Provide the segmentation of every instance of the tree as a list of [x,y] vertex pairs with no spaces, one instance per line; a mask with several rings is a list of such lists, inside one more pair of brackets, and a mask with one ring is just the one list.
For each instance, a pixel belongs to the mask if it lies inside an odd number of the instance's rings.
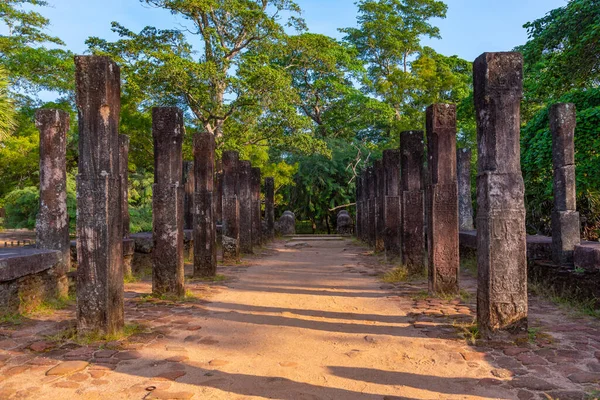
[[64,94],[70,94],[74,85],[74,67],[72,53],[59,48],[47,48],[48,45],[62,46],[65,44],[58,38],[45,33],[50,21],[34,10],[25,11],[23,6],[47,6],[48,2],[41,0],[3,0],[0,4],[0,21],[6,25],[8,31],[7,35],[0,35],[0,63],[7,71],[14,95],[18,94],[22,96],[23,94],[36,95],[38,91],[43,90],[57,91]]
[[411,63],[423,50],[421,43],[421,37],[440,38],[439,29],[428,22],[433,18],[445,18],[447,7],[442,1],[434,0],[361,0],[358,4],[359,13],[358,20],[359,27],[341,29],[346,35],[344,39],[357,48],[360,57],[367,65],[367,80],[363,82],[366,90],[385,100],[395,110],[395,120],[400,121],[406,118],[405,113],[414,108],[410,101],[412,92],[418,83],[418,79],[411,71]]
[[547,99],[556,99],[573,89],[597,87],[600,82],[600,58],[598,54],[598,43],[600,43],[600,3],[596,0],[570,0],[567,5],[553,10],[541,18],[523,25],[528,30],[529,41],[516,49],[523,52],[525,61],[525,92],[526,102],[535,103],[537,107],[527,107],[527,118],[531,117]]
[[12,132],[15,127],[15,111],[13,102],[9,96],[8,85],[9,87],[9,81],[5,70],[0,66],[0,145]]
[[[176,104],[190,110],[199,125],[219,138],[223,136],[225,122],[244,108],[267,104],[272,101],[271,90],[280,83],[282,78],[259,58],[244,58],[246,52],[266,41],[270,41],[283,34],[283,28],[279,22],[279,13],[291,13],[288,24],[302,28],[302,21],[295,16],[301,10],[292,0],[139,0],[149,5],[162,8],[185,19],[188,24],[183,30],[164,30],[148,27],[137,34],[114,22],[113,29],[123,38],[114,44],[98,38],[89,38],[87,44],[94,53],[106,53],[116,58],[124,68],[128,89],[143,91],[154,104],[168,103]],[[188,39],[196,41],[203,52],[197,54]]]

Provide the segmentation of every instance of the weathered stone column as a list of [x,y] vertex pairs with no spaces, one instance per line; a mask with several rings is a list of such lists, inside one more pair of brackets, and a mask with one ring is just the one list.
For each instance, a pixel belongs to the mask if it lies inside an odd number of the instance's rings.
[[214,218],[214,172],[215,160],[214,156],[215,148],[215,137],[210,133],[203,133],[194,135],[194,180],[195,184],[194,207],[194,277],[210,277],[216,275],[217,265],[216,222]]
[[374,168],[376,184],[375,203],[375,222],[376,226],[375,233],[375,251],[382,252],[385,250],[385,242],[384,244],[385,232],[384,205],[385,201],[385,185],[384,181],[385,173],[382,160],[377,160],[374,164]]
[[460,230],[474,230],[472,198],[471,191],[471,161],[472,153],[470,149],[457,149],[457,175],[459,199],[459,226]]
[[183,112],[175,107],[161,107],[152,109],[152,130],[154,141],[155,178],[153,188],[153,239],[154,245],[152,253],[153,269],[153,293],[157,295],[168,295],[181,296],[185,294],[184,284],[183,223],[183,207],[184,189],[181,182],[182,174],[182,144],[184,133]]
[[576,184],[574,150],[574,138],[576,123],[576,110],[574,104],[561,103],[551,106],[549,114],[550,126],[552,132],[553,144],[554,190],[554,209],[552,215],[552,245],[553,263],[560,265],[572,265],[574,246],[580,243],[580,217],[576,209]]
[[223,223],[222,222],[223,219],[222,214],[223,182],[223,172],[215,172],[215,189],[214,193],[215,205],[215,221]]
[[194,161],[184,161],[183,164],[182,179],[182,183],[184,187],[184,230],[189,230],[194,229],[194,224],[193,220],[194,216],[194,197],[195,191],[194,168]]
[[502,330],[527,331],[527,274],[524,187],[520,163],[520,108],[523,84],[523,59],[520,53],[485,53],[474,61],[474,96],[478,130],[477,225],[478,297],[478,323],[482,337],[490,337],[492,333]]
[[91,56],[76,56],[75,60],[76,74],[76,100],[79,116],[79,173],[77,177],[77,258],[78,262],[77,279],[77,319],[79,332],[99,331],[111,334],[120,331],[124,325],[123,290],[123,255],[122,240],[123,234],[121,202],[119,147],[120,89],[120,68],[107,57]]
[[274,195],[275,185],[273,177],[266,177],[265,180],[265,217],[267,229],[267,240],[273,240],[275,235],[275,220],[274,199]]
[[403,131],[401,135],[401,173],[402,207],[402,262],[409,270],[411,274],[417,274],[422,272],[424,267],[425,249],[424,222],[424,194],[422,184],[424,148],[423,131]]
[[356,216],[355,231],[354,233],[356,238],[360,241],[361,235],[361,225],[362,209],[361,211],[362,204],[362,200],[361,173],[356,176],[355,192],[356,208]]
[[353,222],[352,218],[347,210],[341,210],[337,215],[336,226],[337,234],[344,236],[349,236],[353,234]]
[[458,208],[458,190],[456,160],[456,105],[435,104],[427,108],[426,115],[428,159],[428,187],[427,194],[429,198],[426,204],[429,209],[426,214],[429,220],[427,225],[428,231],[428,246],[429,290],[434,293],[449,294],[459,293],[459,231]]
[[383,155],[384,183],[385,198],[384,209],[384,222],[385,226],[384,245],[387,259],[392,259],[401,256],[401,212],[400,189],[400,150],[384,150]]
[[57,275],[57,297],[64,297],[68,295],[68,282],[66,276],[70,266],[69,216],[67,210],[66,165],[66,137],[70,122],[69,114],[61,110],[41,109],[36,112],[35,123],[40,132],[40,177],[39,210],[36,223],[36,244],[39,249],[59,250],[62,254],[61,268],[56,268]]
[[251,169],[251,188],[252,212],[251,216],[252,222],[252,242],[253,246],[262,246],[262,223],[261,200],[261,169],[256,167]]
[[367,241],[370,246],[374,247],[376,239],[376,200],[377,179],[374,166],[369,166],[366,171],[366,179],[368,187],[368,201],[367,206],[368,210],[367,231]]
[[239,161],[238,178],[238,186],[239,190],[238,195],[239,204],[240,248],[240,252],[249,254],[253,253],[252,238],[252,207],[251,184],[251,165],[250,161]]
[[130,277],[133,275],[132,266],[135,249],[135,246],[133,242],[129,240],[130,234],[130,218],[128,197],[129,177],[128,163],[129,157],[129,151],[130,139],[128,135],[119,135],[120,159],[120,174],[121,196],[121,206],[123,229],[123,273],[125,277]]
[[128,197],[128,163],[130,139],[127,135],[120,134],[119,137],[120,163],[120,173],[121,195],[121,205],[123,229],[123,238],[129,238],[130,232],[130,219]]
[[237,195],[239,154],[234,151],[224,151],[222,155],[223,174],[222,177],[222,249],[224,262],[236,262],[240,256],[239,232],[240,228],[239,221],[240,216],[239,209],[239,204]]

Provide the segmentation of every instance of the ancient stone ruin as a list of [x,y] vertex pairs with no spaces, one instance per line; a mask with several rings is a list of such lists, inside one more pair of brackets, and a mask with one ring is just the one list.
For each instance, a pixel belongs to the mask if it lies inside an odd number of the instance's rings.
[[352,235],[354,229],[353,225],[353,221],[348,211],[346,210],[341,210],[337,215],[337,234],[345,236]]
[[184,134],[183,113],[178,108],[167,107],[165,108],[154,108],[152,113],[153,119],[152,131],[154,139],[155,179],[153,187],[153,274],[153,293],[160,295],[165,295],[183,296],[185,292],[184,285],[183,218],[184,189],[181,181],[182,175],[182,143]]
[[124,325],[122,240],[123,235],[121,202],[119,140],[120,92],[120,68],[107,57],[93,56],[79,56],[75,58],[76,76],[76,100],[79,116],[79,173],[77,177],[77,259],[78,263],[77,284],[77,319],[79,331],[99,330],[111,333],[119,331]]
[[294,213],[290,211],[285,211],[280,218],[277,224],[276,228],[279,234],[284,236],[288,235],[292,235],[296,234],[296,219]]

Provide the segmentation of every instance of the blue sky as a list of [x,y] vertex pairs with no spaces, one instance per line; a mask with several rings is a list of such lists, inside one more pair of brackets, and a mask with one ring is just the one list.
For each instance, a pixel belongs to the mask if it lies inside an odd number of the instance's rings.
[[[527,40],[526,31],[521,27],[524,23],[539,18],[552,9],[566,5],[567,0],[445,0],[449,7],[447,18],[435,22],[441,29],[442,40],[426,40],[425,43],[444,55],[457,55],[468,60],[473,60],[480,54],[486,51],[502,51],[511,49]],[[139,0],[49,0],[53,7],[42,11],[51,21],[51,32],[65,41],[70,49],[78,53],[85,51],[85,40],[90,36],[117,39],[110,30],[110,21],[117,21],[136,32],[149,25],[164,28],[175,27],[180,21],[167,12],[142,5]],[[356,22],[356,8],[354,0],[296,0],[302,8],[310,31],[340,38],[337,28],[354,26]]]

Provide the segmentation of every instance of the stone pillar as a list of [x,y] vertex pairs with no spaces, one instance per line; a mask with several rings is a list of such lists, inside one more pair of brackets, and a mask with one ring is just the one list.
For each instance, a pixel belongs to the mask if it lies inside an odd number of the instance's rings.
[[374,164],[375,179],[376,183],[375,204],[375,222],[376,226],[375,233],[375,251],[382,252],[386,249],[384,243],[385,233],[384,206],[385,198],[385,187],[384,180],[385,174],[382,160],[377,160]]
[[253,253],[252,238],[252,207],[251,184],[251,169],[252,169],[250,161],[239,161],[238,178],[238,186],[239,190],[238,194],[239,206],[240,252],[249,254]]
[[161,107],[152,109],[152,130],[154,141],[154,156],[155,166],[153,192],[153,239],[154,245],[152,253],[153,269],[153,294],[162,295],[184,296],[185,292],[184,286],[183,219],[183,207],[184,189],[181,182],[182,174],[182,144],[184,133],[183,115],[182,111],[175,107]]
[[223,172],[215,172],[215,190],[214,194],[215,202],[215,221],[222,223],[223,218],[222,214],[223,182]]
[[275,233],[275,221],[274,198],[274,192],[275,186],[273,177],[266,177],[265,180],[265,217],[267,229],[267,240],[271,240],[274,239]]
[[69,218],[67,210],[66,165],[66,135],[69,128],[70,120],[69,114],[59,110],[41,109],[36,112],[35,123],[40,132],[40,193],[39,210],[36,223],[36,244],[39,249],[59,250],[62,254],[62,261],[61,268],[56,268],[57,275],[57,297],[64,297],[68,295],[68,282],[66,276],[70,266]]
[[121,203],[119,148],[120,89],[120,68],[107,57],[91,56],[76,56],[75,60],[76,74],[76,100],[79,116],[79,173],[77,177],[77,258],[78,262],[77,279],[77,319],[79,332],[99,331],[111,334],[120,331],[124,326],[123,246],[122,241],[123,233]]
[[369,166],[366,171],[366,183],[368,186],[368,194],[367,207],[368,211],[367,230],[367,242],[370,246],[374,247],[376,238],[376,216],[375,212],[376,198],[376,191],[377,187],[376,182],[376,175],[374,166]]
[[183,161],[182,183],[184,187],[184,230],[190,230],[194,229],[194,225],[193,221],[194,215],[194,197],[195,191],[194,168],[194,161]]
[[234,262],[238,261],[240,256],[239,231],[240,227],[239,222],[240,215],[239,210],[239,204],[237,195],[239,154],[234,151],[224,151],[222,155],[223,174],[222,177],[222,249],[224,262]]
[[353,222],[352,218],[347,210],[341,210],[337,215],[336,228],[338,235],[349,236],[353,234]]
[[262,223],[261,200],[261,169],[256,167],[251,169],[251,198],[252,212],[251,216],[252,222],[252,242],[253,246],[262,246]]
[[356,208],[356,213],[355,236],[359,241],[361,237],[361,225],[362,209],[361,211],[362,203],[362,188],[361,183],[362,183],[360,173],[356,177],[356,188],[355,192]]
[[471,161],[472,153],[470,149],[457,149],[457,175],[459,199],[459,226],[460,230],[474,230],[472,198],[471,191]]
[[384,150],[383,155],[384,183],[384,222],[385,226],[384,243],[386,258],[391,259],[401,256],[401,209],[400,186],[400,150]]
[[129,152],[130,138],[126,135],[120,134],[119,137],[120,161],[120,174],[121,196],[121,207],[123,227],[123,239],[129,238],[130,232],[130,219],[128,197],[128,187],[129,183],[128,178],[128,166]]
[[121,196],[121,206],[123,229],[123,273],[125,277],[131,277],[133,274],[132,267],[134,252],[134,244],[129,241],[130,233],[130,218],[128,196],[129,179],[128,170],[129,151],[130,139],[128,135],[119,135],[120,159],[120,174]]
[[520,108],[523,84],[523,59],[520,53],[485,53],[474,61],[474,97],[477,120],[478,164],[477,191],[477,240],[478,286],[477,308],[479,329],[483,337],[490,337],[494,332],[503,330],[516,331],[526,331],[528,307],[527,300],[527,274],[524,187],[520,163]]
[[574,246],[580,244],[580,219],[579,214],[576,210],[576,184],[574,150],[574,138],[576,123],[576,110],[574,104],[561,103],[551,106],[549,113],[550,127],[552,133],[553,143],[554,191],[554,209],[552,215],[552,246],[553,262],[558,265],[572,265]]
[[214,156],[215,148],[215,137],[210,133],[203,133],[194,135],[194,180],[195,184],[194,193],[194,217],[193,221],[194,233],[194,277],[211,277],[216,275],[217,265],[216,222],[214,218],[214,172],[215,160]]
[[402,262],[409,270],[411,274],[417,274],[422,272],[425,264],[424,207],[424,193],[422,185],[424,146],[423,131],[403,131],[401,135],[401,184],[402,206]]
[[459,292],[459,229],[458,206],[458,190],[456,160],[456,105],[435,104],[427,108],[426,115],[428,162],[428,188],[427,193],[429,197],[426,203],[429,210],[425,213],[428,217],[427,232],[428,246],[429,289],[431,293],[452,294]]

